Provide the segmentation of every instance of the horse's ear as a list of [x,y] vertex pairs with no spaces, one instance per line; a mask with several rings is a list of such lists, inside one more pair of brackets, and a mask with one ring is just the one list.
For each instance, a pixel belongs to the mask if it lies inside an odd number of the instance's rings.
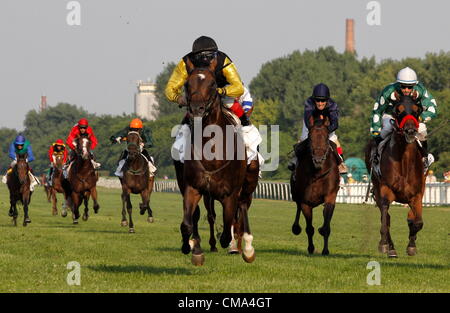
[[215,58],[217,57],[213,58],[208,67],[209,70],[213,73],[215,73],[215,71],[217,67],[217,58]]
[[187,73],[190,74],[194,68],[194,66],[192,62],[188,56],[186,59],[185,66],[186,64],[186,67]]
[[314,124],[314,117],[312,114],[309,119],[309,127],[311,128]]

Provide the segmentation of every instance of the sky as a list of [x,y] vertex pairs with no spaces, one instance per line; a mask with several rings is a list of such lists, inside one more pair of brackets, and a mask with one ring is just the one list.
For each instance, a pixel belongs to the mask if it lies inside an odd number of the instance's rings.
[[189,52],[195,39],[203,34],[214,38],[220,49],[229,55],[236,65],[243,81],[247,84],[257,75],[262,65],[272,59],[288,55],[296,50],[315,50],[322,46],[334,46],[337,51],[343,52],[345,48],[345,18],[355,19],[355,39],[358,58],[376,56],[377,61],[388,58],[424,57],[427,52],[450,51],[449,29],[450,0],[378,0],[381,25],[369,25],[366,18],[375,11],[368,0],[226,0],[135,0],[119,1],[97,0],[78,0],[80,25],[69,25],[67,20],[75,11],[68,0],[0,0],[0,96],[3,112],[0,116],[0,127],[23,129],[23,121],[28,111],[38,109],[41,95],[46,94],[49,106],[65,101],[81,107],[92,113],[113,115],[133,112],[136,81],[149,79],[153,81],[169,62],[178,62],[182,56]]

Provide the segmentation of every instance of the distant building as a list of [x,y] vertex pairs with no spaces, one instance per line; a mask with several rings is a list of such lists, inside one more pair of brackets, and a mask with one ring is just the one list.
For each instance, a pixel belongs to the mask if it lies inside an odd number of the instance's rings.
[[145,82],[139,81],[137,85],[137,92],[135,95],[134,107],[135,113],[139,118],[150,120],[156,120],[158,113],[158,104],[155,93],[156,89],[156,84],[149,82]]
[[41,102],[39,106],[40,113],[41,112],[48,108],[47,101],[47,97],[44,95],[42,95],[41,98]]

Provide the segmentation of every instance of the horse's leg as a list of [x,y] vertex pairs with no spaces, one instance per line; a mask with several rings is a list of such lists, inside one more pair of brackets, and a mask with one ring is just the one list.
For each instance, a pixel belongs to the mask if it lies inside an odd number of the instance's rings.
[[27,192],[25,192],[25,194],[22,199],[23,205],[24,215],[23,226],[27,226],[28,223],[31,223],[31,221],[28,214],[28,206],[30,202],[30,199],[31,195],[29,191]]
[[239,230],[239,242],[243,238],[245,243],[245,247],[242,251],[242,256],[245,262],[252,263],[255,259],[255,250],[253,246],[252,247],[253,236],[250,229],[248,215],[249,201],[246,200],[240,201],[239,206],[240,214],[240,218],[242,221],[241,226]]
[[395,250],[393,242],[390,235],[390,216],[388,212],[391,201],[388,197],[389,192],[386,191],[386,188],[382,188],[380,192],[380,197],[377,203],[380,208],[381,214],[381,230],[380,228],[381,239],[379,245],[379,251],[382,253],[387,253],[389,257],[397,257],[397,254]]
[[223,216],[224,226],[222,234],[220,238],[220,241],[222,248],[227,248],[232,238],[231,233],[231,227],[235,221],[235,217],[237,206],[237,195],[236,193],[229,196],[222,200],[223,212]]
[[147,210],[148,214],[147,222],[152,223],[153,223],[154,220],[152,215],[152,211],[149,204],[149,199],[150,197],[148,189],[146,189],[141,192],[142,205],[141,203],[140,212],[142,216]]
[[407,220],[409,228],[409,242],[407,248],[407,253],[410,257],[416,255],[417,251],[416,244],[415,242],[417,233],[421,230],[423,226],[422,213],[422,193],[413,199],[409,204],[411,209],[408,213],[408,217]]
[[81,195],[76,192],[72,192],[72,196],[73,208],[72,212],[73,224],[78,224],[78,218],[80,217],[79,210],[79,206],[81,205],[82,201],[82,195]]
[[335,206],[336,193],[329,195],[326,196],[325,201],[323,213],[324,220],[323,222],[323,226],[318,229],[319,233],[324,237],[324,246],[322,251],[322,255],[328,255],[329,253],[328,246],[328,242],[329,236],[331,232],[330,224],[334,210]]
[[99,204],[98,203],[98,197],[96,187],[95,185],[91,190],[91,194],[92,198],[94,204],[93,205],[94,213],[97,214],[100,208]]
[[312,207],[303,203],[302,202],[301,207],[302,211],[306,221],[307,226],[306,227],[306,231],[308,238],[308,251],[309,255],[314,253],[315,246],[314,248],[313,242],[314,228],[312,224]]
[[49,192],[52,203],[52,214],[53,216],[58,215],[57,202],[56,190],[52,188],[50,188]]
[[121,196],[122,204],[122,215],[121,226],[128,226],[128,222],[126,216],[126,206],[127,200],[126,196],[126,192],[123,188]]
[[85,192],[83,195],[84,211],[83,218],[82,216],[83,221],[87,221],[89,216],[88,211],[88,204],[90,196],[90,192]]
[[293,225],[292,226],[292,233],[295,235],[299,235],[301,232],[301,225],[300,227],[299,222],[301,211],[301,206],[300,202],[296,202],[297,209],[296,214],[295,220]]
[[[183,213],[183,220],[180,226],[180,232],[181,230],[183,244],[181,249],[182,253],[186,254],[190,253],[191,249],[189,242],[191,236],[193,232],[193,216],[197,206],[201,198],[201,194],[197,190],[190,186],[186,186],[184,191],[183,204],[184,215]],[[204,257],[198,241],[194,243],[192,261],[194,265],[202,265],[204,261]]]
[[130,191],[127,191],[125,197],[127,207],[127,211],[129,216],[129,233],[135,233],[134,226],[134,224],[132,220],[132,205],[130,197]]
[[216,240],[214,232],[214,230],[216,215],[214,207],[214,200],[210,197],[205,195],[204,198],[204,204],[207,211],[207,214],[210,231],[210,240],[209,238],[210,250],[212,252],[218,252],[217,248],[216,247]]

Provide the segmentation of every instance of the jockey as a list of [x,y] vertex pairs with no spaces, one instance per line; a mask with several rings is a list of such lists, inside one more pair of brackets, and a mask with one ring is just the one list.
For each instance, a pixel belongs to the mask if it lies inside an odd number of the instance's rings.
[[[408,67],[399,71],[397,75],[397,81],[385,87],[378,98],[375,104],[372,112],[371,125],[370,131],[377,145],[391,133],[393,129],[391,122],[393,119],[392,113],[394,108],[395,96],[396,92],[408,96],[412,96],[418,99],[418,103],[422,105],[423,111],[419,119],[419,126],[417,138],[421,143],[425,157],[424,162],[425,168],[428,168],[434,160],[433,154],[428,154],[427,147],[427,129],[425,123],[436,117],[437,109],[437,105],[436,101],[429,91],[425,88],[423,84],[418,81],[415,71]],[[375,148],[374,162],[378,164],[378,153]]]
[[244,92],[243,84],[238,73],[235,65],[227,55],[218,49],[217,45],[212,38],[205,36],[201,36],[194,41],[192,51],[183,57],[174,70],[169,80],[165,90],[166,97],[169,101],[177,103],[182,106],[186,106],[186,98],[181,95],[183,86],[185,85],[188,75],[186,68],[186,62],[189,59],[195,67],[208,67],[213,60],[217,59],[217,66],[214,70],[219,93],[222,98],[222,104],[232,111],[236,116],[240,118],[242,126],[248,126],[249,122],[248,118],[239,102],[235,101],[235,98],[240,98]]
[[[29,141],[22,135],[18,135],[15,139],[10,145],[9,150],[9,156],[12,160],[8,170],[2,181],[5,183],[7,182],[7,175],[12,172],[12,168],[13,169],[17,162],[17,154],[20,155],[27,154],[27,163],[31,162],[35,159],[33,154],[31,145]],[[40,184],[38,179],[32,174],[31,167],[29,174],[31,183],[30,184],[30,190],[33,191],[35,185]]]
[[[314,87],[312,96],[307,99],[304,104],[305,106],[304,113],[302,134],[299,143],[304,142],[308,137],[310,125],[310,116],[317,116],[321,115],[329,118],[330,124],[328,127],[329,133],[329,139],[336,144],[338,155],[342,158],[342,162],[339,166],[339,170],[341,174],[347,173],[347,168],[344,162],[343,151],[335,131],[338,127],[339,112],[337,103],[330,97],[330,92],[328,86],[322,83],[320,83]],[[289,163],[288,168],[292,171],[294,170],[297,163],[296,155],[293,160]]]
[[98,143],[97,139],[92,129],[89,125],[87,119],[83,118],[78,121],[78,123],[73,126],[69,135],[66,141],[66,143],[71,149],[69,156],[69,165],[64,167],[67,168],[67,173],[73,160],[75,156],[74,150],[76,149],[74,142],[75,139],[80,136],[89,138],[91,142],[91,146],[90,148],[93,159],[91,160],[95,170],[100,167],[100,163],[94,162],[94,156],[92,150],[94,150]]
[[54,167],[56,166],[55,161],[55,156],[59,155],[63,155],[63,163],[65,164],[67,161],[67,156],[68,154],[63,141],[62,139],[59,139],[51,145],[48,151],[48,155],[50,162],[51,162],[49,171],[47,177],[48,185],[51,186],[52,184],[52,178]]
[[[156,171],[156,168],[154,164],[154,160],[152,156],[148,152],[145,148],[149,148],[153,147],[151,132],[150,128],[144,127],[143,122],[138,118],[134,118],[127,127],[118,132],[114,135],[110,137],[112,144],[119,143],[126,140],[128,133],[132,131],[139,133],[141,137],[143,142],[141,144],[140,149],[142,154],[148,162],[149,168],[150,177],[155,175]],[[123,177],[122,168],[128,155],[128,151],[124,150],[121,155],[115,175],[119,177]]]

